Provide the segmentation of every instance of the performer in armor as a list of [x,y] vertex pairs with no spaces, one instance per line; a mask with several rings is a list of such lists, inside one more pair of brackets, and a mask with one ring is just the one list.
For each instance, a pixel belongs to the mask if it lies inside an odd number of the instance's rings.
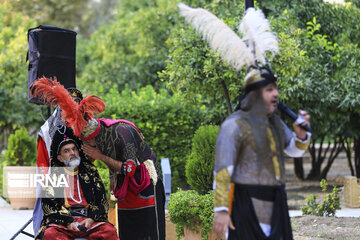
[[[245,92],[248,92],[241,103],[240,110],[235,112],[226,119],[220,129],[216,145],[215,161],[214,168],[215,203],[214,231],[220,234],[225,233],[230,226],[229,239],[292,239],[292,233],[288,211],[285,189],[285,175],[284,162],[285,154],[292,157],[301,157],[310,142],[310,134],[294,123],[295,134],[288,129],[277,113],[277,104],[279,96],[274,75],[267,69],[256,69],[250,71],[245,80]],[[301,117],[306,120],[302,124],[309,125],[310,116],[304,111],[300,111]]]
[[[203,9],[193,9],[183,4],[179,4],[180,11],[187,21],[208,41],[211,48],[219,53],[222,59],[239,71],[246,65],[248,71],[244,83],[244,91],[245,95],[240,104],[240,109],[228,117],[221,126],[218,136],[216,145],[214,171],[214,188],[215,192],[214,207],[215,213],[214,217],[213,230],[222,238],[225,234],[227,239],[262,240],[287,240],[292,239],[292,233],[289,216],[285,188],[285,177],[284,162],[285,154],[292,157],[300,157],[308,146],[311,134],[302,129],[298,124],[292,124],[295,132],[291,132],[280,118],[277,111],[277,107],[279,96],[276,83],[277,79],[271,71],[266,56],[268,52],[272,53],[271,57],[279,51],[276,37],[270,31],[270,26],[260,9],[248,8],[238,30],[243,34],[243,40],[225,24],[213,14]],[[310,116],[304,111],[299,111],[301,125],[309,125]]]
[[44,78],[34,82],[35,89],[33,96],[37,95],[45,100],[49,104],[57,104],[61,106],[63,119],[70,123],[74,128],[74,134],[82,139],[85,143],[83,150],[89,157],[103,161],[109,166],[110,176],[110,187],[118,201],[119,238],[123,240],[145,240],[165,239],[165,194],[160,172],[159,164],[151,149],[144,140],[143,136],[139,129],[131,122],[124,120],[102,119],[95,119],[93,115],[103,112],[105,108],[104,102],[100,99],[94,96],[87,96],[78,106],[65,91],[62,85],[55,81],[50,81]]

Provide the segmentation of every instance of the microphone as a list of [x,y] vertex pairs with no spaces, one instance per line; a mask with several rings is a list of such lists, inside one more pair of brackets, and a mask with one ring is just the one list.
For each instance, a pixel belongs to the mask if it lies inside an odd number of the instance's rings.
[[[286,104],[282,103],[278,103],[278,109],[283,113],[290,117],[292,120],[296,121],[298,118],[297,114],[296,114],[289,108],[288,107]],[[301,126],[303,125],[298,124],[299,126],[308,132],[311,132],[311,127],[307,125],[305,126]]]
[[77,227],[80,231],[85,232],[87,231],[87,228],[85,226],[81,225]]

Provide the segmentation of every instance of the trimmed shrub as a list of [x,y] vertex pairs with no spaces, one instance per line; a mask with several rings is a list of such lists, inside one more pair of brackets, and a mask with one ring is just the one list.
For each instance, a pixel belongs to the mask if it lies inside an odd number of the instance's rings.
[[219,130],[219,126],[207,125],[209,126],[200,126],[198,130],[196,131],[192,140],[192,151],[187,160],[186,165],[186,175],[187,181],[191,188],[196,191],[200,194],[205,194],[212,189],[215,148],[217,136]]
[[30,137],[26,129],[22,128],[15,131],[15,133],[10,135],[8,139],[8,146],[7,150],[5,154],[5,159],[4,166],[33,166],[35,165],[37,153],[36,148],[36,143],[35,139]]
[[213,210],[214,206],[213,198],[214,200],[214,194],[212,190],[209,194],[201,195],[193,190],[183,191],[180,189],[175,193],[171,194],[167,207],[170,215],[170,220],[176,225],[176,229],[177,239],[179,240],[181,236],[184,236],[184,227],[185,227],[192,231],[199,232],[201,228],[202,239],[208,239],[207,233],[209,233],[212,229],[212,227],[214,214]]

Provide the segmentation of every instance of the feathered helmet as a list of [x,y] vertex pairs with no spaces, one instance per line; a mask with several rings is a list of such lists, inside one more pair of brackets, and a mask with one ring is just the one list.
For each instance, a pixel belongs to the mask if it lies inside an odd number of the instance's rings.
[[62,112],[62,119],[70,124],[74,130],[74,134],[83,140],[87,140],[96,136],[100,129],[100,123],[94,118],[94,114],[99,114],[105,110],[105,103],[99,98],[95,96],[88,96],[81,100],[80,105],[73,99],[73,92],[71,93],[67,90],[57,81],[56,77],[48,79],[49,78],[42,77],[35,81],[31,87],[31,94],[40,98],[45,104],[53,106],[59,105]]
[[242,39],[231,29],[227,25],[214,15],[206,10],[201,8],[191,8],[181,3],[179,5],[180,13],[185,19],[189,23],[198,31],[209,44],[211,48],[217,52],[223,60],[232,66],[239,72],[245,64],[247,67],[247,74],[244,81],[245,94],[251,91],[259,88],[276,81],[276,78],[269,68],[264,66],[269,66],[266,56],[268,50],[271,54],[271,59],[279,50],[276,36],[271,32],[269,22],[265,17],[261,10],[256,10],[252,8],[247,9],[244,17],[237,28],[243,35]]

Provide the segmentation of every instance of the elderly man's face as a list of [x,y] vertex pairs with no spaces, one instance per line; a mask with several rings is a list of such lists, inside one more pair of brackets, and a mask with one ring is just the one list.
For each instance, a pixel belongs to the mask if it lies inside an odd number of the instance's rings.
[[78,149],[74,143],[70,143],[63,146],[62,147],[57,157],[59,161],[64,163],[66,165],[64,166],[76,167],[80,164],[80,160],[79,153]]
[[277,88],[275,84],[272,83],[267,85],[262,89],[262,96],[264,101],[267,114],[268,115],[270,115],[276,110],[279,96],[279,93]]

